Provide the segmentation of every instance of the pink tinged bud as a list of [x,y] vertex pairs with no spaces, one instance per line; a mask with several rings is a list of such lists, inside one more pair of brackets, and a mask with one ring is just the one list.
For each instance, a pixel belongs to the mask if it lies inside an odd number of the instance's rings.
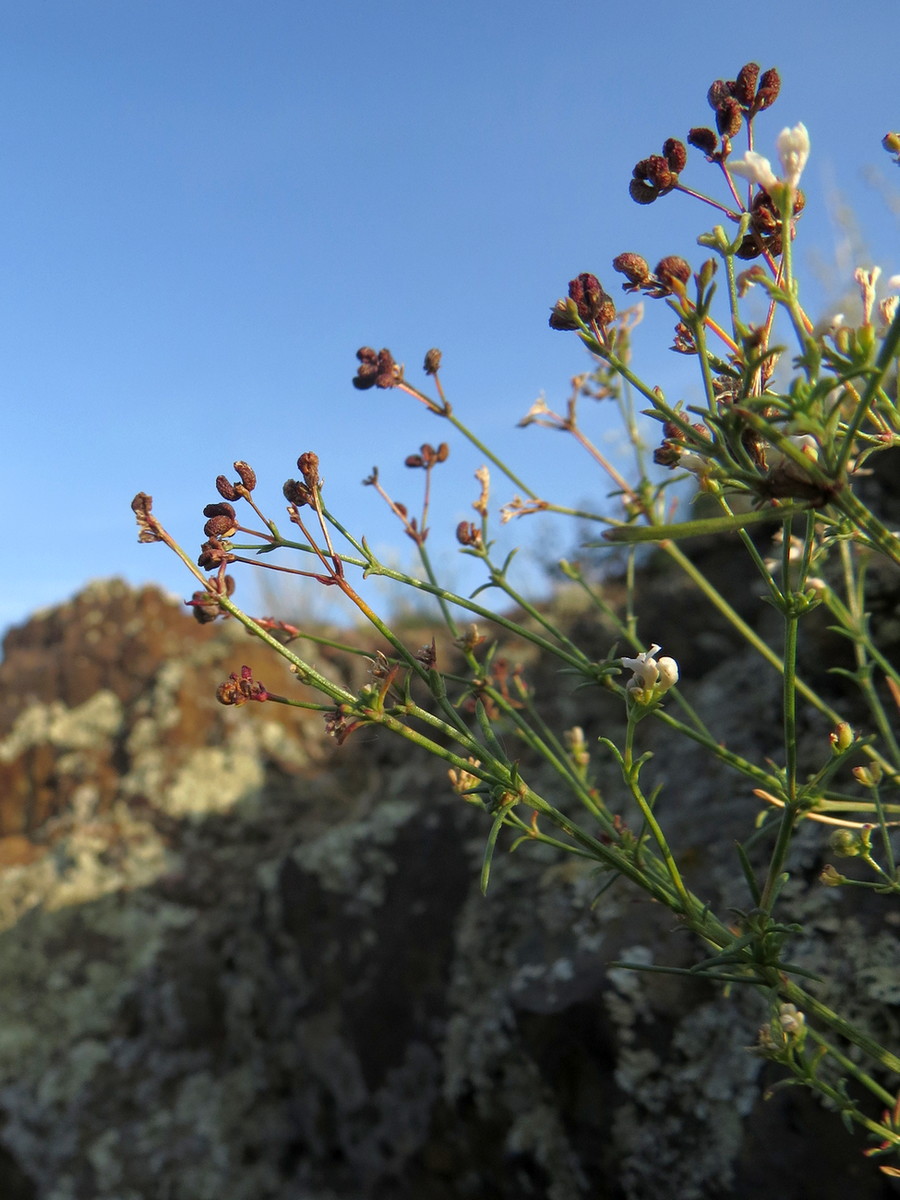
[[839,753],[848,750],[855,740],[855,735],[851,726],[846,722],[840,722],[830,734],[829,738],[835,753]]

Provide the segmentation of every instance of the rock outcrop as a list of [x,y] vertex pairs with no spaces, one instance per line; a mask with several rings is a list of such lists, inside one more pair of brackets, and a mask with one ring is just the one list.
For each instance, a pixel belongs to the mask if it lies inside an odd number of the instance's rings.
[[[7,635],[0,684],[0,1198],[20,1200],[639,1200],[888,1196],[888,1185],[860,1155],[861,1142],[796,1088],[763,1097],[776,1075],[748,1051],[765,1009],[754,994],[721,995],[700,981],[609,967],[614,961],[689,963],[695,949],[672,932],[670,915],[618,884],[595,904],[600,882],[590,869],[532,847],[497,856],[487,899],[477,888],[486,817],[451,793],[441,768],[366,730],[334,749],[319,716],[266,704],[226,710],[214,700],[215,684],[246,662],[274,691],[292,687],[265,650],[228,625],[199,627],[160,592],[101,584]],[[879,909],[880,932],[815,882],[823,840],[811,834],[800,845],[793,902],[810,926],[796,954],[814,970],[839,952],[847,957],[837,996],[888,1036],[900,1034],[900,963],[896,932]],[[752,800],[698,760],[693,747],[659,739],[655,749],[670,786],[667,815],[701,887],[717,901],[735,890],[732,838],[752,824]],[[735,750],[759,751],[761,704],[777,718],[777,687],[720,632],[694,634],[697,707],[715,713]],[[562,690],[557,698],[560,727],[577,720],[596,735],[605,719],[602,699]],[[667,584],[666,612],[691,611],[692,598]]]

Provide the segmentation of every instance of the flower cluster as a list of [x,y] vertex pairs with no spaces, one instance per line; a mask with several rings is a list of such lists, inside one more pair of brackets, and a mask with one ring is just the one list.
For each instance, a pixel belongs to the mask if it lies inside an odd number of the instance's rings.
[[[716,130],[703,126],[694,127],[687,133],[687,144],[701,150],[709,162],[725,163],[731,151],[731,140],[737,135],[745,121],[751,122],[757,113],[773,104],[780,90],[780,77],[774,68],[761,73],[759,65],[751,62],[742,67],[735,80],[715,80],[708,92],[708,100],[715,113]],[[687,151],[685,143],[676,138],[669,138],[664,143],[661,154],[654,154],[638,161],[633,169],[628,191],[635,202],[646,205],[680,187],[679,176],[687,162]]]

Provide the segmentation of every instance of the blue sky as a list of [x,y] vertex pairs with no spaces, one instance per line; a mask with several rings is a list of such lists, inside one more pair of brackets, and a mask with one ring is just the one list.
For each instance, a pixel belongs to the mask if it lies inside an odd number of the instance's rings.
[[[783,95],[758,126],[758,149],[770,152],[779,129],[803,120],[813,139],[799,249],[811,312],[831,304],[851,266],[835,207],[848,206],[867,235],[866,260],[900,272],[898,221],[871,176],[898,195],[900,176],[878,144],[900,121],[897,81],[900,4],[860,0],[850,8],[816,0],[762,1],[744,12],[697,0],[687,10],[666,0],[630,5],[571,2],[310,3],[296,0],[19,0],[0,13],[1,194],[5,223],[0,350],[6,490],[0,512],[6,553],[0,627],[69,595],[92,578],[115,575],[189,594],[191,578],[160,546],[138,546],[128,502],[138,489],[153,493],[157,512],[194,553],[215,477],[239,457],[253,463],[273,514],[283,510],[280,488],[302,450],[319,452],[330,507],[381,550],[411,548],[360,482],[376,462],[397,498],[415,504],[419,477],[401,467],[404,455],[447,436],[445,425],[396,393],[355,391],[351,385],[359,345],[389,346],[413,379],[428,347],[442,347],[447,396],[489,443],[503,439],[513,465],[561,503],[598,502],[609,488],[561,436],[512,428],[539,393],[563,405],[571,376],[588,365],[574,337],[548,330],[547,311],[575,273],[591,269],[620,295],[609,261],[622,250],[703,260],[694,238],[715,221],[680,195],[640,209],[626,193],[632,165],[693,125],[712,123],[705,90],[752,59],[782,71]],[[432,552],[459,577],[451,533],[476,495],[472,472],[481,459],[453,442],[432,529]],[[657,310],[640,330],[638,360],[673,400],[688,394],[694,377],[685,361],[667,352],[669,315]],[[536,523],[535,534],[545,552],[568,552],[574,532]],[[711,174],[695,151],[682,179],[703,188]],[[614,437],[602,411],[588,414],[599,439]]]

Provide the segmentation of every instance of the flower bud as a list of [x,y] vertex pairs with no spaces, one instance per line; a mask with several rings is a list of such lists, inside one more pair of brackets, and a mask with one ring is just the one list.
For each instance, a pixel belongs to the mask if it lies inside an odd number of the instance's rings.
[[442,352],[436,348],[432,348],[426,353],[424,361],[424,370],[427,375],[435,375],[438,371],[440,367],[442,356]]
[[783,1003],[779,1008],[778,1021],[783,1031],[790,1036],[798,1036],[805,1027],[805,1016],[793,1003]]
[[852,773],[859,783],[866,788],[874,788],[878,786],[881,781],[882,775],[882,769],[879,763],[875,762],[871,762],[868,766],[858,766],[853,768]]
[[829,846],[834,853],[841,857],[855,857],[859,855],[862,849],[859,836],[851,830],[843,827],[835,830],[829,838]]
[[829,735],[829,739],[831,743],[834,753],[839,753],[847,750],[853,743],[855,739],[854,731],[848,722],[844,721],[839,723]]
[[847,881],[847,877],[838,872],[832,864],[826,864],[820,873],[819,878],[819,882],[825,886],[832,887],[839,887]]

